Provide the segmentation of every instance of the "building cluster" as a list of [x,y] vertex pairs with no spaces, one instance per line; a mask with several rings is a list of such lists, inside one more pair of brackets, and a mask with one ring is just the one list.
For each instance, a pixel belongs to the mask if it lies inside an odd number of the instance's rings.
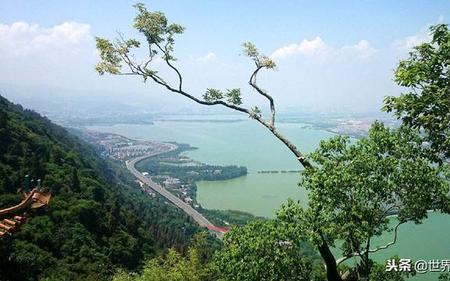
[[[165,175],[158,175],[156,176],[152,176],[152,180],[159,182],[161,186],[167,189],[170,189],[174,194],[180,198],[186,203],[192,205],[194,200],[190,197],[189,192],[191,188],[192,187],[188,184],[183,183],[180,179],[173,177]],[[150,176],[148,172],[143,172],[142,174],[147,177]],[[199,206],[195,204],[194,207],[198,209]]]
[[166,150],[170,147],[170,144],[163,143],[151,141],[144,141],[132,140],[120,135],[109,133],[105,133],[93,131],[88,131],[87,133],[90,141],[95,143],[101,147],[105,155],[109,157],[113,158],[117,160],[125,160],[141,156],[147,154],[155,153]]
[[333,127],[329,129],[332,132],[339,134],[355,136],[363,136],[367,135],[372,123],[371,120],[348,119],[336,119],[337,124]]
[[[98,145],[106,156],[118,160],[127,160],[141,156],[168,150],[173,149],[174,144],[149,141],[132,140],[120,135],[116,134],[93,131],[86,131],[87,138],[90,142]],[[190,195],[191,187],[190,185],[177,178],[165,175],[156,175],[152,176],[147,172],[143,172],[142,174],[147,177],[151,176],[153,180],[159,183],[163,187],[168,189],[186,203],[192,205],[194,201]],[[179,157],[171,157],[165,158],[165,162],[174,164],[175,165],[192,163],[193,165],[198,165],[197,163],[193,163],[189,157],[183,156]],[[137,181],[143,190],[152,197],[156,196],[155,192],[150,188],[145,186],[141,181]],[[198,172],[190,171],[191,174],[198,175]],[[221,171],[217,169],[216,173],[220,173]],[[194,205],[195,209],[199,207],[198,205]]]

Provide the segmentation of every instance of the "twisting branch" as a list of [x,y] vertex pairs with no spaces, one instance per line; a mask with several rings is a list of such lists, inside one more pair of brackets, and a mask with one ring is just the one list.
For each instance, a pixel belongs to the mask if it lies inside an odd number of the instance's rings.
[[275,126],[275,116],[276,114],[274,102],[273,98],[269,95],[263,90],[257,86],[256,82],[256,78],[259,71],[260,70],[264,67],[262,66],[257,66],[256,70],[253,72],[249,80],[249,84],[261,95],[268,99],[268,100],[270,104],[271,115],[270,124],[272,127]]
[[175,71],[178,77],[179,82],[178,85],[178,89],[181,93],[182,89],[182,85],[183,81],[182,76],[179,70],[174,66],[172,64],[170,61],[171,56],[167,48],[167,44],[163,49],[159,44],[155,43],[155,44],[161,52],[163,52],[164,55],[163,56],[166,63],[171,69]]
[[[266,122],[260,115],[252,116],[253,120],[254,119],[265,127],[276,137],[285,145],[289,148],[289,150],[293,153],[304,168],[309,168],[313,166],[310,163],[306,158],[294,144],[286,138],[278,131],[274,125],[275,108],[273,108],[273,118],[270,123]],[[250,110],[246,108],[241,107],[231,104],[225,102],[221,100],[211,101],[211,102],[199,99],[189,94],[182,90],[171,87],[165,83],[160,83],[155,80],[154,81],[171,91],[182,95],[200,104],[205,105],[221,105],[249,115],[251,114]],[[272,106],[273,106],[273,99],[269,96],[271,100]],[[180,73],[174,66],[173,68],[179,73]],[[181,74],[180,77],[181,80]]]
[[[212,106],[213,105],[221,105],[234,110],[250,115],[251,113],[249,109],[228,103],[221,100],[211,101],[206,101],[198,98],[182,90],[173,87],[163,81],[154,74],[151,74],[149,77],[155,82],[160,85],[172,92],[182,95],[199,104]],[[293,143],[283,136],[276,128],[272,122],[268,123],[261,116],[257,115],[251,117],[254,119],[265,127],[287,147],[296,157],[303,167],[308,168],[313,167],[310,163],[306,158]],[[141,71],[138,75],[146,76],[145,72]],[[177,68],[172,66],[177,73],[180,73]],[[180,82],[182,79],[180,74]]]
[[394,245],[396,243],[398,234],[398,227],[405,222],[400,222],[395,226],[394,231],[394,236],[392,241],[383,246],[378,247],[373,249],[368,250],[369,253],[374,253],[380,250],[386,249],[392,245]]
[[[165,82],[160,80],[156,75],[153,74],[149,76],[153,81],[169,90],[170,91],[184,96],[197,103],[204,105],[221,105],[243,113],[250,115],[251,113],[249,109],[228,103],[221,100],[212,101],[208,101],[202,100],[182,90],[172,87]],[[281,134],[272,123],[267,122],[259,116],[253,116],[253,118],[265,127],[276,137],[285,145],[289,148],[289,149],[297,158],[303,167],[308,168],[312,167],[308,160],[306,158],[295,145]],[[146,75],[142,71],[139,75]],[[180,73],[178,69],[176,73]]]
[[[168,24],[167,20],[163,14],[150,12],[141,4],[135,5],[139,12],[134,22],[134,27],[145,36],[148,45],[149,58],[138,64],[131,52],[131,48],[139,48],[140,42],[134,39],[125,40],[119,32],[119,38],[116,43],[112,43],[108,40],[96,37],[97,47],[100,52],[101,61],[96,65],[96,69],[101,75],[107,73],[118,75],[140,75],[146,82],[149,78],[154,82],[164,87],[174,93],[179,94],[199,104],[208,106],[219,105],[247,114],[265,127],[289,149],[296,157],[303,167],[308,168],[313,167],[310,163],[295,145],[280,133],[275,126],[275,121],[276,113],[274,99],[265,91],[258,86],[256,82],[257,75],[262,68],[274,69],[276,66],[275,62],[266,56],[260,55],[255,46],[251,43],[244,43],[244,48],[245,54],[253,60],[256,66],[249,80],[249,84],[259,94],[268,100],[271,113],[270,119],[267,121],[262,117],[261,112],[257,107],[247,108],[241,106],[242,103],[240,89],[227,90],[225,94],[219,90],[209,89],[202,99],[188,93],[183,88],[183,78],[181,72],[173,63],[175,59],[172,54],[174,46],[174,35],[180,34],[184,31],[184,27],[176,24]],[[158,53],[162,55],[167,66],[175,72],[178,78],[178,82],[176,86],[172,86],[156,73],[158,72],[149,67],[153,59]],[[122,71],[123,64],[128,67],[129,71]]]
[[150,44],[148,44],[148,48],[149,56],[148,60],[144,63],[142,67],[143,69],[147,69],[147,66],[153,61],[154,53],[153,55],[152,45]]
[[277,130],[275,126],[273,126],[261,119],[261,117],[256,117],[255,120],[256,120],[263,125],[276,137],[286,146],[288,147],[291,152],[295,155],[297,159],[304,168],[311,168],[313,167],[309,161],[308,160],[293,143],[286,138]]
[[[124,54],[120,54],[120,55],[123,59],[126,64],[127,64],[130,69],[131,73],[133,73],[137,74],[138,68],[136,65],[136,63],[132,61],[126,53],[122,53]],[[121,74],[123,73],[118,73]]]
[[198,98],[187,93],[181,90],[181,91],[168,85],[168,84],[160,80],[154,75],[150,75],[151,79],[158,84],[163,86],[172,92],[180,94],[190,99],[199,104],[212,106],[213,105],[221,105],[243,113],[250,114],[250,112],[248,109],[231,104],[225,102],[221,100],[215,101],[210,102],[199,99]]
[[[215,89],[208,89],[201,99],[183,90],[183,78],[181,73],[174,63],[173,51],[174,47],[174,35],[183,33],[184,27],[177,24],[169,24],[163,13],[148,11],[143,4],[135,4],[138,13],[134,20],[134,27],[144,36],[148,45],[149,57],[138,64],[130,52],[131,48],[140,48],[140,41],[133,39],[126,40],[119,34],[121,40],[115,44],[106,39],[96,38],[97,48],[100,52],[101,61],[96,66],[97,72],[101,75],[107,73],[115,75],[140,75],[145,82],[149,79],[173,93],[181,95],[199,104],[209,106],[220,105],[245,114],[265,127],[291,151],[303,167],[307,169],[314,167],[293,143],[277,130],[275,123],[276,119],[276,111],[273,97],[257,85],[257,75],[261,69],[273,69],[277,66],[274,61],[268,57],[261,55],[252,43],[244,43],[244,53],[254,61],[256,68],[250,77],[248,83],[257,93],[269,101],[270,111],[270,117],[267,121],[262,115],[259,107],[248,108],[241,106],[242,102],[240,89],[230,89],[225,93]],[[326,263],[329,280],[341,280],[336,265],[336,261],[325,238],[321,233],[322,240],[319,250]],[[167,66],[175,72],[178,78],[178,85],[172,85],[157,74],[156,70],[151,68],[151,63],[157,54],[162,55]],[[126,72],[121,70],[127,68]]]
[[374,253],[380,250],[382,250],[386,249],[391,246],[395,244],[397,240],[398,234],[398,227],[405,222],[399,222],[394,228],[394,236],[392,241],[383,246],[382,246],[372,249],[365,250],[365,251],[361,253],[359,252],[354,252],[344,256],[340,258],[336,261],[337,265],[338,265],[347,260],[355,256],[360,256],[363,254],[370,253]]

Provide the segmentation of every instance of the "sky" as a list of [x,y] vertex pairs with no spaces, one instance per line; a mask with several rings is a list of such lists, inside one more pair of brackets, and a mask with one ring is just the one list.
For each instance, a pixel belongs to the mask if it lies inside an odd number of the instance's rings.
[[[262,109],[266,105],[246,83],[254,67],[250,60],[242,55],[242,42],[251,41],[265,54],[274,59],[278,65],[276,70],[262,72],[257,82],[274,96],[279,109],[295,108],[317,112],[336,111],[368,112],[380,109],[384,96],[396,95],[405,90],[396,86],[393,80],[393,72],[400,59],[405,59],[412,47],[429,39],[428,30],[430,25],[449,21],[450,0],[354,1],[176,1],[143,1],[149,9],[164,12],[170,21],[186,26],[186,32],[176,38],[175,54],[178,59],[177,64],[183,74],[186,90],[200,97],[208,87],[223,89],[238,88],[243,92],[246,106],[259,105]],[[27,87],[27,95],[42,95],[42,89],[58,89],[55,94],[65,98],[112,97],[131,103],[163,104],[167,106],[184,107],[192,105],[182,97],[173,96],[161,88],[133,77],[98,76],[93,68],[98,59],[94,37],[114,38],[119,30],[127,37],[142,39],[132,27],[132,21],[135,15],[134,1],[58,1],[54,0],[12,1],[0,0],[0,85]],[[156,62],[155,68],[163,75],[172,76],[162,62]]]

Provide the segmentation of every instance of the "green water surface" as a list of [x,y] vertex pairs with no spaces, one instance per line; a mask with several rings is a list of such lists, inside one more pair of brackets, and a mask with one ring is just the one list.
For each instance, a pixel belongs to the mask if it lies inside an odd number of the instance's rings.
[[[175,141],[181,143],[187,143],[199,149],[184,153],[196,160],[210,164],[231,165],[242,165],[248,167],[249,175],[238,178],[224,181],[198,181],[197,200],[204,208],[225,210],[232,209],[246,211],[258,216],[273,217],[281,203],[290,198],[306,204],[306,191],[297,185],[299,181],[299,175],[295,173],[261,174],[256,172],[263,170],[301,170],[297,161],[288,149],[270,134],[267,130],[248,118],[243,118],[241,122],[192,122],[158,121],[151,125],[135,125],[93,126],[88,128],[100,131],[116,133],[132,138],[161,141]],[[389,257],[398,254],[401,258],[420,259],[450,259],[450,216],[434,213],[421,226],[410,223],[403,225],[399,228],[399,240],[395,245],[374,255],[377,260],[384,261]],[[316,130],[299,123],[279,124],[279,129],[289,138],[294,141],[302,152],[307,153],[315,149],[321,140],[333,136],[333,134],[322,130]],[[413,279],[417,280],[437,280],[436,274],[424,274]],[[387,243],[391,238],[391,234],[387,233],[373,245]],[[206,117],[200,116],[188,116],[183,118],[201,119]]]

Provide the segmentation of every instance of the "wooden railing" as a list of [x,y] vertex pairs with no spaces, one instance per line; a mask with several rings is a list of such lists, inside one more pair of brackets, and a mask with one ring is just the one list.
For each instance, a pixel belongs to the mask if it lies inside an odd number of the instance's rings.
[[1,218],[5,215],[10,215],[8,214],[14,213],[28,207],[32,202],[33,198],[33,196],[37,191],[37,189],[35,188],[29,192],[22,202],[14,206],[8,208],[2,209],[0,209],[0,218]]
[[34,209],[39,208],[43,206],[48,205],[51,197],[51,193],[42,193],[36,187],[30,191],[20,203],[14,206],[2,209],[0,209],[0,238],[7,234],[11,234],[18,229],[18,228],[25,220],[27,216],[27,211],[30,209]]

